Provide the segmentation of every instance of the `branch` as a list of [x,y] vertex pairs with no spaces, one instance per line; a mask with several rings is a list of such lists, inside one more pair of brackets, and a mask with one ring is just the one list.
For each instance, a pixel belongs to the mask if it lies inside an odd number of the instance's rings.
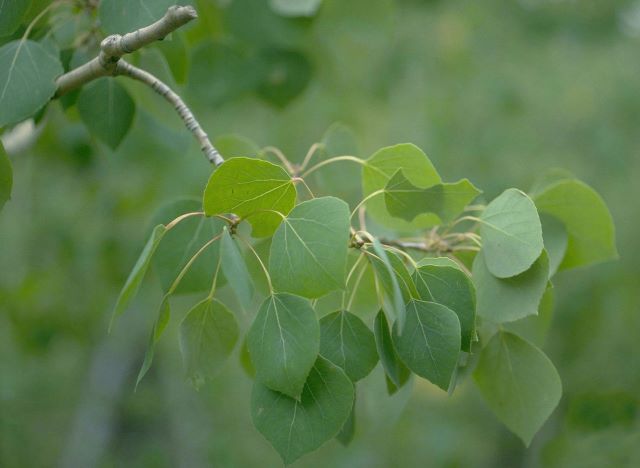
[[57,98],[96,79],[107,76],[127,76],[148,85],[157,93],[171,103],[187,127],[198,141],[204,154],[211,163],[218,166],[225,161],[215,148],[191,111],[178,94],[173,91],[164,83],[153,75],[128,63],[120,57],[124,56],[165,37],[169,34],[197,17],[197,11],[192,6],[171,6],[160,20],[150,25],[123,35],[118,34],[109,36],[101,42],[99,55],[88,62],[58,77],[56,81],[57,90],[54,97]]

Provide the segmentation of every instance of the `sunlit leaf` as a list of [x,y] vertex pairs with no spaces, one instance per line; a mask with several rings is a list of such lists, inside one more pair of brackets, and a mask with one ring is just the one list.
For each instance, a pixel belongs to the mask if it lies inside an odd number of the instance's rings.
[[[363,195],[366,196],[378,190],[384,189],[393,175],[401,168],[410,183],[420,188],[425,188],[441,183],[441,179],[428,157],[417,146],[410,144],[400,144],[393,146],[382,148],[366,160],[366,164],[362,170],[362,181]],[[412,231],[421,227],[430,226],[438,222],[438,218],[433,215],[420,215],[411,224],[393,216],[387,211],[383,194],[369,200],[366,204],[367,212],[373,219],[386,227],[399,231]]]
[[224,226],[220,246],[220,259],[222,271],[240,303],[246,311],[249,307],[253,299],[254,289],[250,275],[244,259],[236,243],[232,238],[227,228]]
[[279,453],[285,464],[290,464],[305,454],[316,449],[337,435],[344,425],[351,412],[355,398],[353,384],[342,370],[321,357],[318,357],[304,385],[300,401],[272,390],[258,382],[253,385],[251,412],[255,426]]
[[469,352],[471,343],[475,338],[475,312],[476,306],[475,287],[467,275],[451,260],[447,258],[439,259],[427,259],[427,260],[442,261],[442,264],[420,263],[413,276],[420,299],[434,302],[444,305],[454,312],[458,317],[461,329],[461,350]]
[[546,355],[535,346],[513,334],[506,332],[498,332],[483,349],[474,375],[474,379],[483,396],[496,415],[507,427],[518,435],[528,447],[535,434],[550,415],[559,402],[562,391],[561,381],[555,368]]
[[460,329],[460,324],[456,314],[445,306],[432,302],[413,300],[407,304],[407,315],[404,333],[399,334],[397,323],[393,326],[393,340],[399,356],[409,369],[418,375],[427,379],[445,391],[449,388],[452,376],[457,364],[461,346]]
[[266,161],[251,158],[239,157],[226,161],[212,173],[205,190],[203,205],[207,216],[232,213],[242,218],[248,217],[253,228],[252,235],[256,237],[266,237],[272,235],[282,221],[282,215],[287,215],[294,206],[296,198],[296,189],[288,173],[281,167]]
[[559,267],[562,270],[617,258],[618,254],[615,241],[615,232],[610,212],[602,199],[591,187],[577,180],[560,180],[535,196],[535,202],[540,212],[550,214],[563,222],[568,233],[569,238],[566,253]]
[[482,317],[494,323],[508,322],[520,319],[529,315],[536,315],[538,311],[538,306],[546,288],[548,280],[548,258],[544,250],[542,254],[530,269],[519,275],[508,278],[498,278],[492,275],[485,264],[485,252],[478,253],[473,264],[473,280],[476,287],[477,297],[477,314]]
[[511,277],[526,271],[541,254],[543,246],[542,230],[540,220],[534,203],[526,194],[516,189],[507,189],[487,206],[481,216],[480,232],[486,266],[494,276],[501,278]]
[[288,294],[274,294],[264,301],[248,333],[247,342],[252,362],[256,370],[256,379],[271,389],[295,398],[299,397],[306,379],[318,355],[320,339],[320,327],[314,311],[308,300]]
[[135,111],[135,103],[125,88],[112,78],[102,78],[84,86],[79,94],[77,105],[80,116],[84,123],[92,134],[105,143],[112,149],[116,149],[128,132],[133,122]]
[[344,370],[348,377],[355,382],[367,376],[373,369],[378,361],[378,356],[375,339],[373,333],[360,318],[347,311],[337,311],[322,318],[320,325],[321,336],[320,345],[320,354],[327,359]]
[[349,210],[345,202],[333,197],[322,197],[303,202],[296,206],[284,220],[274,235],[271,246],[269,269],[276,290],[287,292],[310,298],[317,298],[333,290],[344,288],[349,234]]
[[125,311],[131,301],[135,296],[143,279],[155,251],[167,231],[164,225],[158,224],[153,230],[139,257],[129,275],[119,295],[115,306],[112,315],[110,326],[111,327],[115,319]]
[[408,381],[411,373],[399,357],[392,339],[391,332],[384,312],[380,311],[376,317],[374,323],[374,334],[377,348],[380,360],[385,371],[386,376],[391,385],[388,385],[390,394],[394,393]]
[[425,213],[432,213],[438,216],[440,221],[446,223],[455,219],[464,209],[473,200],[481,193],[467,178],[454,183],[440,183],[427,188],[419,188],[412,184],[405,176],[403,170],[399,169],[391,178],[385,187],[384,197],[387,209],[391,215],[411,222],[419,215]]
[[215,377],[223,367],[234,348],[237,341],[239,332],[237,323],[233,315],[224,304],[215,299],[206,299],[192,307],[180,324],[180,346],[188,378],[197,388],[203,383],[205,379]]
[[33,115],[45,105],[56,92],[55,78],[64,72],[58,56],[54,55],[39,43],[29,40],[19,40],[10,42],[0,47],[0,127],[21,121]]

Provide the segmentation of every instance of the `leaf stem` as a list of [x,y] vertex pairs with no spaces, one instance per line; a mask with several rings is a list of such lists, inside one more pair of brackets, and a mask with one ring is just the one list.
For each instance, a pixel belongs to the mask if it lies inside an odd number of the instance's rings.
[[292,180],[292,181],[297,182],[301,182],[304,186],[311,196],[311,198],[316,198],[314,194],[302,177],[294,177]]
[[309,149],[299,169],[300,171],[304,171],[314,155],[315,155],[317,150],[325,147],[324,143],[315,142]]
[[182,269],[170,287],[168,291],[164,296],[168,296],[172,294],[178,286],[183,278],[197,258],[213,243],[220,238],[222,234],[217,235],[208,241],[191,257],[187,263]]
[[236,233],[236,237],[238,237],[250,250],[256,258],[262,269],[265,275],[268,285],[270,293],[273,294],[274,290],[269,272],[268,271],[262,260],[251,244],[243,237]]
[[381,194],[385,192],[385,189],[380,189],[371,193],[359,202],[353,210],[350,216],[350,220],[355,216],[356,212],[358,212],[359,208],[361,207],[368,201],[376,196]]
[[301,177],[306,177],[320,168],[333,163],[341,161],[351,161],[366,166],[368,162],[355,156],[348,155],[344,155],[335,157],[322,161],[309,169],[303,173]]
[[272,146],[268,146],[263,148],[262,147],[262,151],[266,153],[270,153],[277,157],[283,164],[290,175],[294,175],[295,170],[289,160],[279,148]]
[[167,231],[171,229],[181,222],[183,220],[193,216],[200,216],[204,215],[204,212],[199,211],[197,212],[191,212],[183,214],[177,217],[167,224],[166,223],[165,227]]

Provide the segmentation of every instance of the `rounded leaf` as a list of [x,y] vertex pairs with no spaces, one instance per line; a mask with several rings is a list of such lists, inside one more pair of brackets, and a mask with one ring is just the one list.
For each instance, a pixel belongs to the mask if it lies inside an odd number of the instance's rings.
[[505,191],[488,205],[481,216],[480,234],[482,238],[482,246],[487,267],[494,276],[501,278],[514,276],[527,270],[540,255],[543,248],[542,228],[536,207],[532,200],[522,191],[512,188]]

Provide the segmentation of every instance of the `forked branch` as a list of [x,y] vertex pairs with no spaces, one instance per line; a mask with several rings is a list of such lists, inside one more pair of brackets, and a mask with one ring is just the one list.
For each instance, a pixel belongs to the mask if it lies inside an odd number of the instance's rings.
[[212,144],[208,136],[182,98],[167,85],[152,74],[128,63],[122,59],[123,55],[134,52],[139,49],[165,37],[169,34],[197,17],[197,11],[192,6],[171,6],[161,19],[150,25],[123,35],[118,34],[109,36],[101,42],[99,55],[88,62],[60,76],[56,81],[57,89],[55,97],[59,97],[96,79],[107,76],[127,76],[143,83],[150,87],[157,93],[171,103],[189,131],[194,135],[209,162],[217,166],[225,161]]

